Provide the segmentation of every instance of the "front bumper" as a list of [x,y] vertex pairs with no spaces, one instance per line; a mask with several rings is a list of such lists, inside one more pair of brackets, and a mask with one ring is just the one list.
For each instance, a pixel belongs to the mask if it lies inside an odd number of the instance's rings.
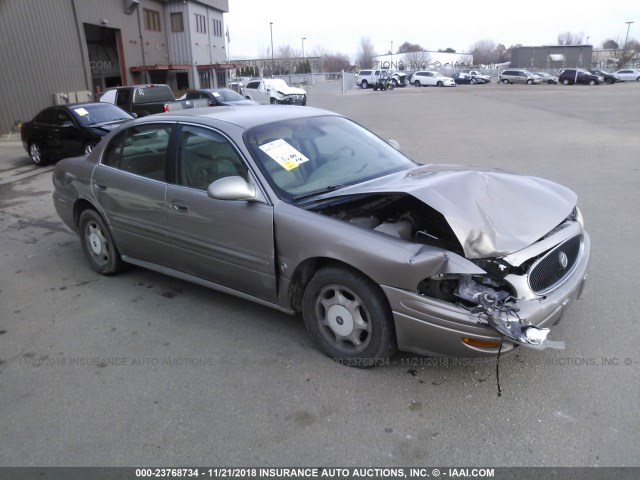
[[279,100],[279,103],[283,104],[292,105],[302,105],[306,104],[307,99],[306,95],[297,95],[293,96],[286,96]]
[[[432,356],[477,357],[497,355],[499,348],[482,348],[469,345],[463,342],[464,338],[480,341],[500,341],[500,335],[490,327],[478,323],[478,316],[456,305],[412,292],[388,286],[381,286],[389,301],[394,317],[397,341],[399,350]],[[519,315],[522,320],[540,328],[549,327],[558,323],[567,307],[576,299],[580,297],[586,281],[590,252],[590,239],[585,231],[583,241],[583,253],[572,275],[556,289],[542,297],[518,300]],[[513,350],[515,344],[505,337],[502,348],[503,353]]]

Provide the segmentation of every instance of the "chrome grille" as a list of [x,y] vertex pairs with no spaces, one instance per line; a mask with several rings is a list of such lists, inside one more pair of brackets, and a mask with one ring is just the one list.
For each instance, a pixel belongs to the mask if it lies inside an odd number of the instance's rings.
[[573,270],[579,258],[582,244],[582,235],[578,235],[569,239],[555,247],[535,262],[530,269],[528,278],[530,287],[533,292],[537,294],[545,293],[551,290],[565,279]]

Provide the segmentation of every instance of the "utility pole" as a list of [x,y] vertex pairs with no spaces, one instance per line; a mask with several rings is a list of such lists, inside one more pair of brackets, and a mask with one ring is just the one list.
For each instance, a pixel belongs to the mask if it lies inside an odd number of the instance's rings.
[[273,38],[273,22],[270,22],[271,45],[271,61],[272,59],[271,68],[272,71],[271,74],[273,78],[273,74],[274,64],[273,66],[274,61],[274,57]]
[[629,22],[625,22],[628,26],[625,42],[624,49],[626,51],[628,40],[630,25],[634,23],[634,21],[627,21]]

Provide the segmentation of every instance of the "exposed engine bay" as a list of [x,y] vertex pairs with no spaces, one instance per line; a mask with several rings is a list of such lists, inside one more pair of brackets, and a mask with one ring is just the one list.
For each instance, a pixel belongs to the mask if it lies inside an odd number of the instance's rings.
[[340,199],[333,199],[329,205],[311,209],[332,217],[366,228],[378,231],[408,241],[430,245],[446,249],[464,256],[461,245],[443,215],[411,195],[405,194],[380,194],[376,195],[353,196]]
[[[537,327],[519,317],[518,296],[512,285],[504,280],[508,274],[527,275],[527,271],[534,259],[516,267],[499,258],[485,258],[470,260],[485,271],[486,275],[441,274],[426,278],[417,285],[417,292],[423,295],[454,304],[477,317],[477,322],[488,327],[517,344],[537,349],[552,348],[564,349],[564,343],[547,340],[550,329]],[[411,195],[398,193],[356,196],[334,199],[328,204],[317,205],[309,209],[335,218],[411,242],[434,246],[464,256],[463,248],[443,215]]]

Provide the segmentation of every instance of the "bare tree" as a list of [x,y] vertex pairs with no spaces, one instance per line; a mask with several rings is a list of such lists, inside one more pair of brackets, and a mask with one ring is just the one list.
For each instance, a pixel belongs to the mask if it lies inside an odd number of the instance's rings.
[[342,70],[350,70],[351,64],[349,56],[341,52],[332,52],[322,46],[316,46],[310,56],[322,58],[319,64],[314,63],[313,67],[314,71],[325,72],[338,72]]
[[604,41],[602,45],[602,49],[607,49],[616,50],[620,48],[619,43],[619,42],[613,39],[609,39],[605,41]]
[[557,39],[558,45],[579,45],[583,43],[584,34],[582,32],[578,33],[568,32],[559,33]]
[[430,53],[423,51],[416,51],[405,54],[406,63],[409,70],[426,69],[430,64],[432,59]]
[[398,54],[405,53],[420,52],[424,51],[424,48],[418,44],[413,44],[407,41],[403,42],[398,48],[397,52]]
[[376,54],[373,45],[368,37],[362,37],[359,44],[357,56],[356,60],[359,68],[373,68],[373,58]]
[[495,48],[494,52],[495,58],[495,62],[498,63],[504,63],[510,60],[510,53],[508,49],[507,49],[505,45],[500,43]]
[[445,49],[439,49],[438,52],[449,53],[456,53],[456,50],[450,47],[449,47]]
[[485,40],[480,40],[470,47],[470,52],[473,56],[473,61],[475,65],[496,63],[496,45],[494,41],[487,39],[483,39]]

